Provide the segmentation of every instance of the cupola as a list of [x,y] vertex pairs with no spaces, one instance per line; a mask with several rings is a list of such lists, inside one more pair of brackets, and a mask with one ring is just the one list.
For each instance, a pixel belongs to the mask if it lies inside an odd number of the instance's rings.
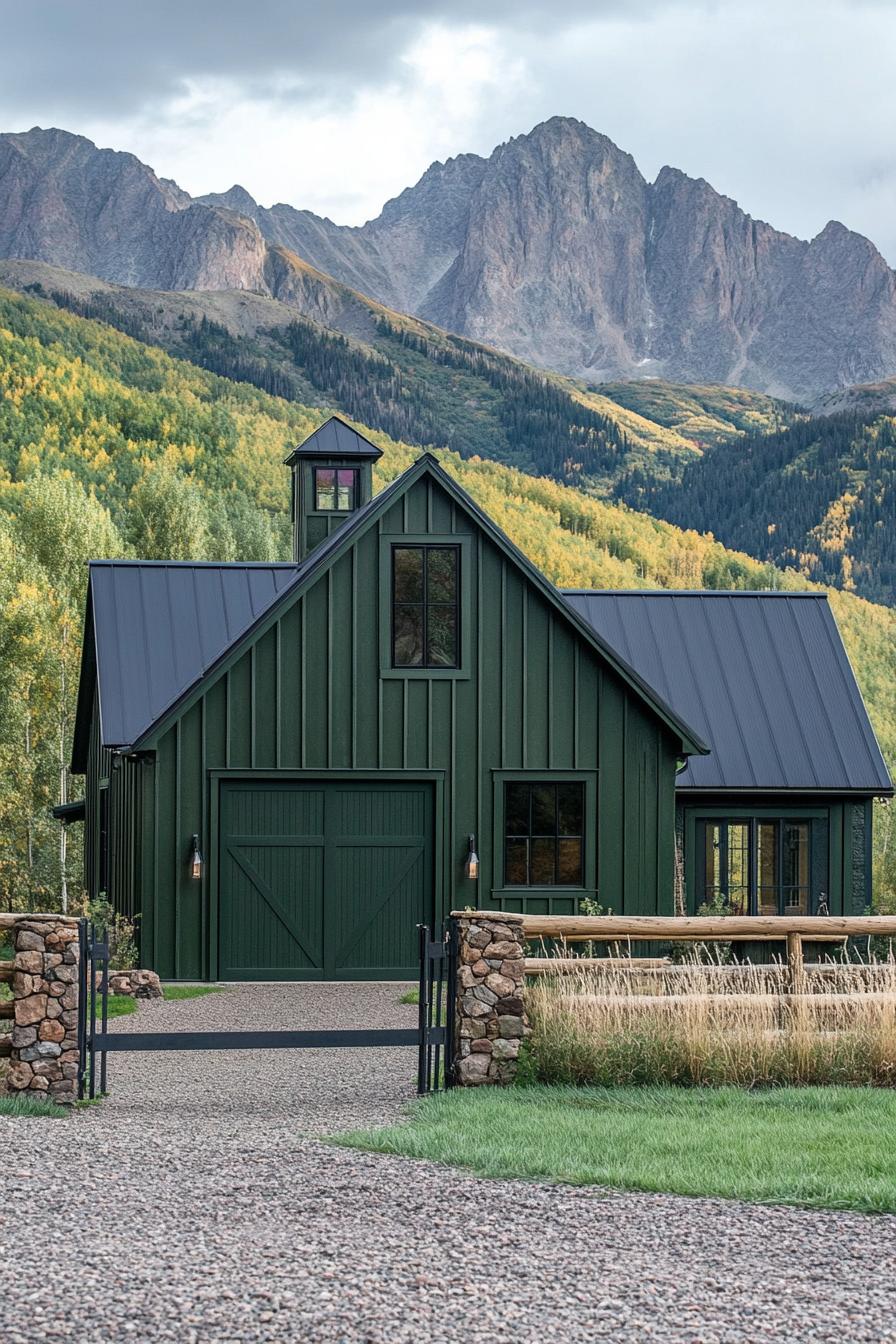
[[299,563],[317,546],[334,532],[355,511],[372,498],[372,466],[382,455],[382,451],[336,415],[332,416],[289,454],[285,460],[292,472],[293,558]]

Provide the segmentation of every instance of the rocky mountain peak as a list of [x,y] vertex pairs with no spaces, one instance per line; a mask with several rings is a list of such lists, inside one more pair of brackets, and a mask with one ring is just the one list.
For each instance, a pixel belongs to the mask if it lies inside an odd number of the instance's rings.
[[287,204],[263,209],[241,185],[195,200],[128,154],[98,149],[89,140],[52,127],[0,137],[0,255],[37,260],[122,283],[153,288],[250,288],[295,302],[303,287],[293,257],[390,307],[409,312],[533,362],[592,381],[644,376],[741,384],[802,401],[852,383],[875,381],[896,372],[896,277],[870,241],[832,220],[810,244],[754,218],[704,180],[667,165],[649,185],[631,155],[579,120],[557,115],[497,147],[488,158],[469,153],[431,164],[417,183],[388,202],[378,217],[359,227],[343,226]]
[[259,207],[254,199],[247,190],[238,184],[234,184],[228,191],[221,193],[210,193],[198,198],[199,203],[226,208],[253,220],[257,218]]

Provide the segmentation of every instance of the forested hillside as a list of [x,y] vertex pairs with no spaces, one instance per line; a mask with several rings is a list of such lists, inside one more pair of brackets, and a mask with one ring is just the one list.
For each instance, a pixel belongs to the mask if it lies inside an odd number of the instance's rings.
[[[0,292],[0,899],[7,907],[56,902],[62,880],[59,829],[48,814],[64,786],[76,690],[87,559],[136,553],[147,558],[288,559],[288,474],[281,462],[287,450],[325,419],[326,410],[273,397],[248,384],[229,381],[90,320],[59,311],[44,302]],[[698,586],[745,588],[805,586],[798,577],[776,571],[709,539],[501,464],[442,450],[439,457],[469,492],[553,580],[563,586]],[[889,761],[896,762],[896,690],[892,675],[896,613],[839,592],[831,598]],[[407,466],[420,450],[371,431],[385,454],[377,469],[379,485]],[[77,825],[68,866],[72,890],[78,887]]]
[[[309,312],[327,311],[317,321],[269,298],[223,293],[156,293],[130,290],[32,263],[2,263],[4,277],[27,293],[78,315],[107,323],[145,343],[154,344],[211,371],[304,404],[329,406],[402,440],[423,446],[449,447],[466,457],[478,454],[583,488],[602,490],[634,465],[649,465],[651,476],[665,476],[696,451],[694,442],[671,426],[646,417],[614,398],[528,366],[498,352],[381,307],[322,276],[311,275]],[[751,393],[735,393],[745,403],[755,402],[755,423],[764,423],[767,398]],[[724,403],[728,389],[705,389]]]
[[799,408],[787,402],[754,391],[721,385],[679,384],[657,379],[647,379],[640,381],[601,384],[597,390],[609,399],[648,419],[677,432],[700,448],[741,438],[746,434],[767,434],[786,428],[801,415]]
[[648,471],[637,467],[615,488],[618,497],[681,526],[712,532],[724,543],[810,577],[892,606],[896,603],[896,419],[892,415],[849,412],[797,421],[774,434],[753,434],[714,447],[684,467],[676,480],[658,480]]

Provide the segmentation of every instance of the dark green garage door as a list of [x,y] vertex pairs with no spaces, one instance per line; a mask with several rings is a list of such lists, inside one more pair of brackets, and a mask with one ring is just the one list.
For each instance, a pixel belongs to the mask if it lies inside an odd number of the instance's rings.
[[433,902],[432,801],[430,786],[422,784],[355,782],[300,783],[243,781],[222,784],[219,941],[221,979],[338,979],[406,978],[417,976],[417,923],[431,919]]

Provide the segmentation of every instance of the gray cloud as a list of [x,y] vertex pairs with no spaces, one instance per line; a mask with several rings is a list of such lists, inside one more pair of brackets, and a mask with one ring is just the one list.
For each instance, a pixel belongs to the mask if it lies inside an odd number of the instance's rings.
[[402,55],[411,40],[429,23],[506,25],[527,31],[554,30],[579,18],[638,14],[646,17],[670,4],[662,0],[570,0],[559,17],[554,6],[536,0],[464,0],[324,0],[323,4],[280,0],[151,0],[146,5],[129,0],[8,0],[0,9],[4,21],[0,59],[0,106],[31,102],[36,88],[46,90],[54,105],[72,110],[129,113],[179,95],[190,78],[227,78],[280,90],[283,96],[339,102],[351,98],[359,85],[372,86],[400,75]]
[[[891,74],[896,58],[896,8],[892,0],[654,0],[395,0],[334,0],[322,5],[275,0],[0,0],[0,126],[18,130],[35,123],[102,135],[104,143],[135,152],[191,190],[223,189],[236,179],[267,201],[279,198],[342,218],[362,219],[439,157],[470,150],[486,154],[499,142],[556,113],[578,116],[631,152],[649,177],[667,162],[710,181],[751,213],[802,236],[814,235],[831,216],[868,235],[896,262],[896,154],[892,142],[896,96]],[[523,77],[457,95],[471,103],[448,117],[444,89],[429,109],[409,53],[434,23],[455,31],[471,24],[492,30],[504,67],[523,69]],[[399,146],[392,117],[379,139],[375,121],[351,162],[360,105],[389,93],[400,106],[405,96],[414,134]],[[252,136],[240,146],[216,135],[223,102],[243,106],[253,135],[283,138],[262,157]],[[315,146],[323,118],[349,127],[341,141]],[[186,104],[187,90],[217,84],[226,92]]]

